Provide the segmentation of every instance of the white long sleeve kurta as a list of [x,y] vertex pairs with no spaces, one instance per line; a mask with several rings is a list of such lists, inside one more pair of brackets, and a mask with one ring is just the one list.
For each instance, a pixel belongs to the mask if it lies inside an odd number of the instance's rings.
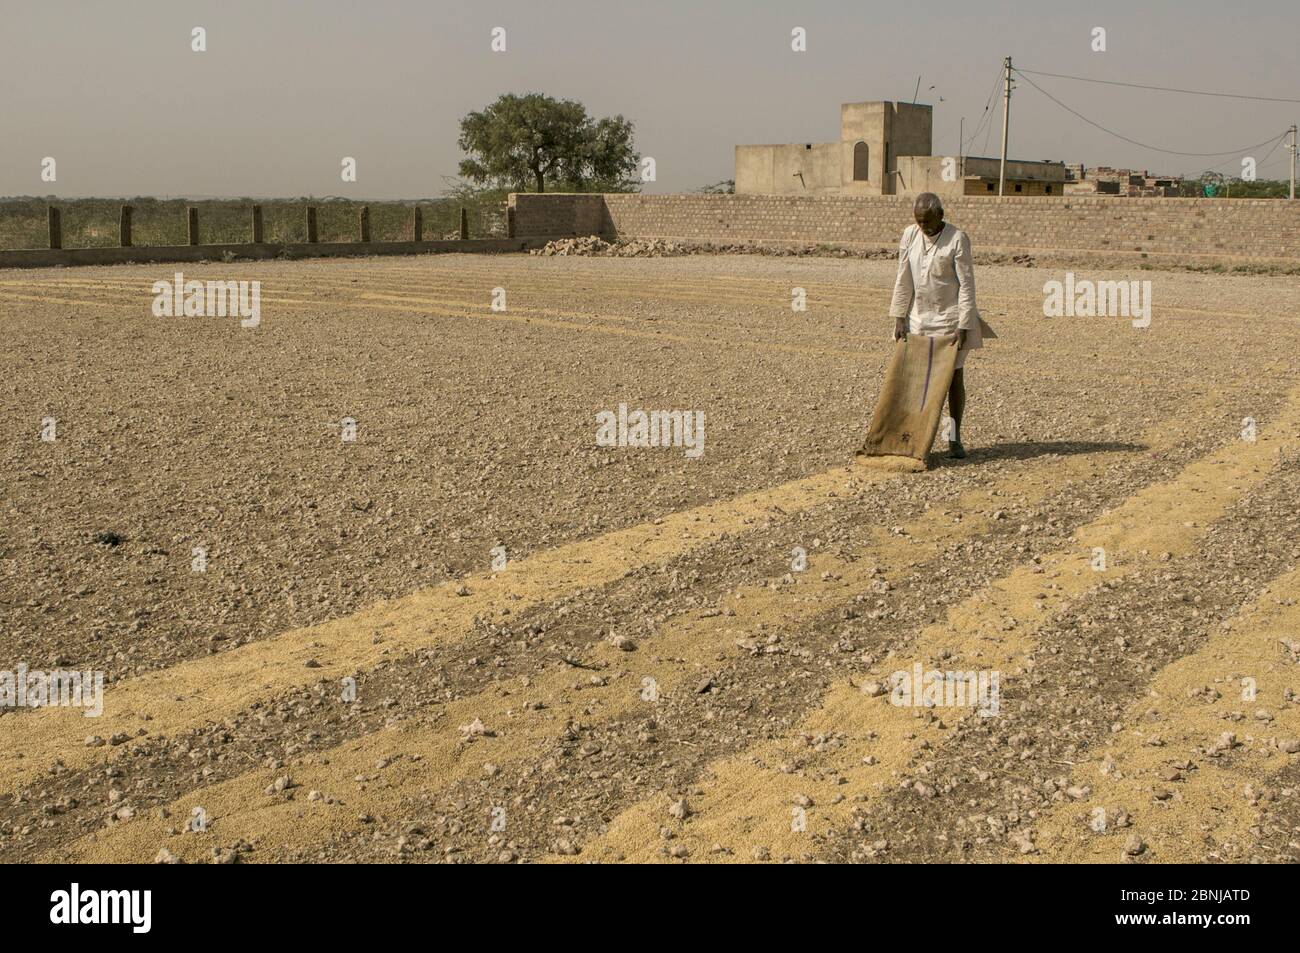
[[[946,222],[933,243],[914,223],[905,229],[900,244],[897,275],[890,310],[890,318],[908,318],[908,333],[931,336],[952,334],[959,330],[967,330],[966,350],[983,347],[980,316],[977,308],[970,241],[965,232]],[[965,361],[963,352],[959,357],[959,366]]]

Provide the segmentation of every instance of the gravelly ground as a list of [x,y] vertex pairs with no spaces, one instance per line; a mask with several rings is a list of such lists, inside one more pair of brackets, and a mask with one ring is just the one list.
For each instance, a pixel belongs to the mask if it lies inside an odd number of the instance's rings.
[[[2,274],[0,295],[8,336],[0,398],[6,515],[0,535],[0,666],[101,668],[114,681],[206,657],[488,568],[495,545],[513,560],[844,465],[860,435],[885,362],[890,262],[720,256],[646,260],[447,256],[437,258],[191,266],[186,277],[261,280],[263,326],[250,333],[221,318],[153,318],[149,285],[172,273],[157,265]],[[1267,429],[1294,380],[1298,278],[1107,272],[1079,276],[1153,281],[1153,327],[1138,332],[1124,318],[1044,319],[1042,285],[1060,270],[987,265],[978,272],[982,311],[1002,337],[969,361],[968,458],[794,515],[777,512],[705,548],[503,619],[480,620],[465,640],[398,656],[358,676],[360,704],[340,707],[326,682],[282,694],[192,731],[155,724],[90,767],[59,768],[0,802],[0,857],[27,860],[254,770],[277,774],[394,723],[448,732],[443,706],[570,671],[572,715],[524,760],[503,760],[455,782],[402,790],[399,809],[329,836],[242,842],[213,825],[218,858],[531,861],[582,852],[619,813],[648,798],[688,799],[713,760],[792,733],[822,696],[1038,553],[1066,545],[1074,529],[1237,437],[1245,416]],[[1295,565],[1294,470],[1285,468],[1230,509],[1195,552],[1172,559],[1165,572],[1088,593],[1042,631],[1033,680],[1008,691],[1005,719],[959,726],[939,751],[908,767],[896,792],[863,792],[854,827],[821,833],[790,859],[1007,860],[1022,855],[1014,838],[1031,811],[1063,799],[1051,765],[1097,745],[1156,669],[1201,645],[1196,633]],[[652,710],[584,717],[583,685],[631,675],[674,620],[701,615],[744,586],[782,585],[793,544],[808,548],[814,570],[874,558],[880,532],[943,510],[960,519],[962,495],[994,487],[1006,493],[997,522],[851,598],[829,597],[791,625],[738,634],[775,650],[702,650],[679,663],[704,690],[672,692]],[[703,409],[707,420],[704,456],[692,461],[678,449],[617,450],[595,446],[595,414],[621,403],[649,409]],[[1263,799],[1270,819],[1250,844],[1206,845],[1204,860],[1284,857],[1295,804],[1281,796]],[[639,643],[619,669],[593,654],[614,632]],[[662,853],[670,857],[681,818],[664,814]],[[505,833],[484,832],[495,805],[512,817]],[[1044,485],[1043,497],[1017,501],[1019,483]],[[793,287],[807,289],[808,312],[790,310]],[[341,418],[357,419],[357,441],[340,440]],[[45,416],[57,418],[58,440],[39,440]],[[193,546],[207,549],[207,571],[192,572]],[[507,311],[488,308],[495,287],[506,289]],[[1097,459],[1096,471],[1052,474]],[[979,780],[970,765],[998,764]]]

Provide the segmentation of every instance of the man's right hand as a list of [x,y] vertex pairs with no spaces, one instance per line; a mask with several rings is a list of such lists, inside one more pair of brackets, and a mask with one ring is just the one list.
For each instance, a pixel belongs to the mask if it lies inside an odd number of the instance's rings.
[[896,318],[893,336],[894,341],[905,340],[907,336],[907,318]]

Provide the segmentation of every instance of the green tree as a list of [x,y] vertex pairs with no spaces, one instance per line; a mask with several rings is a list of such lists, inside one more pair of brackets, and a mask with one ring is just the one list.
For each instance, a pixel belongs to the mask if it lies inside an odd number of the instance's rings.
[[633,176],[640,158],[633,145],[633,124],[620,115],[594,121],[582,104],[571,100],[559,100],[540,94],[517,95],[507,93],[483,110],[470,113],[462,119],[458,145],[468,155],[459,165],[459,175],[479,185],[523,191],[531,185],[537,192],[545,192],[547,186],[565,185],[575,191],[631,191],[636,188]]
[[1204,172],[1197,180],[1187,180],[1191,182],[1190,194],[1197,196],[1209,196],[1225,198],[1287,198],[1289,194],[1289,181],[1260,179],[1253,181],[1245,181],[1238,177],[1226,176],[1218,172],[1211,170]]

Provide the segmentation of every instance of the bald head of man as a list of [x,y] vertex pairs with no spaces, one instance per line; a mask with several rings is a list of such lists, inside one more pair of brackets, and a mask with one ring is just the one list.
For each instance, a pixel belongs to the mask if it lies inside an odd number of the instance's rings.
[[919,228],[928,236],[934,237],[943,229],[944,210],[938,196],[933,193],[925,192],[917,196],[914,203],[914,218]]

